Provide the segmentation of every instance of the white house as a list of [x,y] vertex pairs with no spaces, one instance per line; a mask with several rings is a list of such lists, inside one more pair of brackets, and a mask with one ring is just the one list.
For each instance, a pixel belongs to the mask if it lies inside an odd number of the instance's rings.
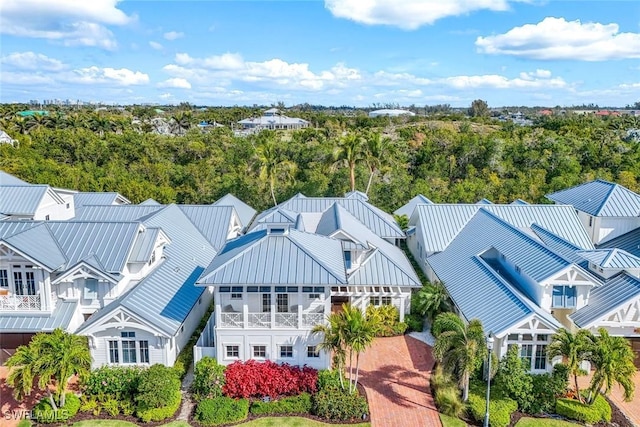
[[407,110],[397,109],[378,109],[380,110],[375,110],[368,113],[369,118],[382,117],[394,117],[409,116],[407,117],[415,116],[415,113]]
[[14,144],[18,142],[18,141],[10,137],[5,131],[0,129],[0,144],[10,144],[8,145],[14,146]]
[[259,129],[282,130],[290,130],[306,128],[310,126],[310,123],[304,119],[289,117],[281,113],[279,109],[275,108],[271,108],[263,112],[263,116],[244,119],[238,122],[243,129]]

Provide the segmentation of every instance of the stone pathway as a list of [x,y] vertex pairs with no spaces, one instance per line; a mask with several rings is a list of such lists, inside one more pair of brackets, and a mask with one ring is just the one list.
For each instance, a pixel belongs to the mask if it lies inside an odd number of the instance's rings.
[[190,390],[194,377],[194,373],[193,366],[190,366],[185,376],[182,381],[181,389],[182,399],[182,404],[178,415],[176,420],[189,421],[190,416],[193,411],[194,405],[191,395]]
[[410,336],[398,336],[400,337],[377,338],[371,347],[360,357],[360,382],[365,388],[370,406],[372,427],[423,427],[428,426],[441,427],[439,416],[430,392],[429,378],[434,362],[430,347],[419,340]]

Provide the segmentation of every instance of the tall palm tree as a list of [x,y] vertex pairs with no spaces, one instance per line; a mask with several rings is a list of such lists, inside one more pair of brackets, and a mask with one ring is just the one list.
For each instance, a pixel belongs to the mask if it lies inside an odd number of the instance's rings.
[[625,401],[631,401],[633,397],[635,385],[633,380],[636,370],[634,363],[635,356],[628,341],[623,337],[617,337],[611,336],[605,328],[599,328],[598,335],[593,338],[593,346],[589,361],[594,365],[595,369],[590,386],[590,400],[594,399],[596,395],[604,389],[604,394],[609,394],[614,383],[619,384],[624,390],[624,397]]
[[432,328],[436,339],[434,347],[434,357],[442,364],[443,368],[455,376],[458,380],[458,385],[463,391],[463,401],[467,402],[469,393],[469,382],[471,374],[483,361],[487,353],[482,323],[475,318],[466,324],[455,313],[442,313],[436,317]]
[[[359,374],[359,366],[361,353],[371,346],[379,328],[378,318],[374,316],[370,316],[366,317],[360,309],[349,304],[344,304],[343,310],[340,314],[344,320],[343,323],[345,344],[348,350],[350,370],[350,385],[349,390],[351,393],[355,392]],[[355,377],[353,371],[353,358],[355,355]]]
[[323,334],[323,341],[318,345],[319,349],[333,355],[333,362],[334,368],[338,371],[341,388],[344,389],[344,367],[346,360],[345,344],[343,334],[343,330],[341,327],[342,319],[340,313],[332,313],[327,318],[328,324],[317,324],[312,330],[312,334]]
[[270,137],[256,145],[255,154],[259,168],[259,175],[260,179],[267,182],[269,186],[271,196],[275,206],[277,206],[277,201],[275,195],[275,186],[276,180],[283,181],[289,181],[293,179],[297,170],[297,165],[293,162],[283,157],[276,142]]
[[350,185],[351,191],[355,191],[355,170],[356,164],[362,160],[364,156],[364,149],[362,139],[357,133],[348,133],[338,140],[338,144],[334,150],[334,154],[335,166],[344,165],[349,168],[350,180]]
[[387,137],[383,137],[379,132],[373,132],[366,139],[364,150],[364,158],[370,173],[365,192],[365,194],[368,194],[374,177],[385,163],[388,163],[389,156],[392,143],[391,139]]
[[453,304],[443,283],[439,282],[434,283],[426,283],[412,298],[416,298],[414,305],[421,316],[426,316],[431,322],[440,313],[453,311]]
[[584,330],[580,330],[574,334],[566,329],[561,328],[552,336],[552,340],[547,349],[547,353],[550,358],[562,356],[564,360],[564,364],[568,367],[569,373],[573,376],[575,392],[579,400],[583,403],[583,399],[580,393],[578,382],[578,376],[584,374],[584,370],[581,369],[580,365],[583,360],[588,360],[592,351],[593,335],[588,331]]

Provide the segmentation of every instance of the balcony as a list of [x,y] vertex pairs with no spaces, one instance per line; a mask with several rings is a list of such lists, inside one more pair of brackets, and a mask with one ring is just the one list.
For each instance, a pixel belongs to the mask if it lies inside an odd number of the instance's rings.
[[283,328],[292,329],[305,328],[311,328],[318,324],[324,323],[325,313],[314,312],[308,313],[272,313],[266,312],[254,313],[250,312],[246,313],[246,319],[243,313],[233,312],[224,312],[220,314],[220,327],[227,328],[243,328],[258,329]]
[[43,310],[41,297],[39,293],[38,295],[0,295],[0,311],[39,311]]

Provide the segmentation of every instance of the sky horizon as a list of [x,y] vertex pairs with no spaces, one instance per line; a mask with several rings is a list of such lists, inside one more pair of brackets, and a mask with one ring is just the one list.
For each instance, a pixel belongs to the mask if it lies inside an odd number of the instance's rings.
[[0,0],[0,103],[50,99],[62,99],[125,104],[152,104],[241,105],[302,104],[367,107],[376,104],[469,106],[473,99],[485,99],[490,106],[567,106],[587,104],[622,107],[640,101],[640,1],[473,0],[250,0],[207,1],[99,0]]

